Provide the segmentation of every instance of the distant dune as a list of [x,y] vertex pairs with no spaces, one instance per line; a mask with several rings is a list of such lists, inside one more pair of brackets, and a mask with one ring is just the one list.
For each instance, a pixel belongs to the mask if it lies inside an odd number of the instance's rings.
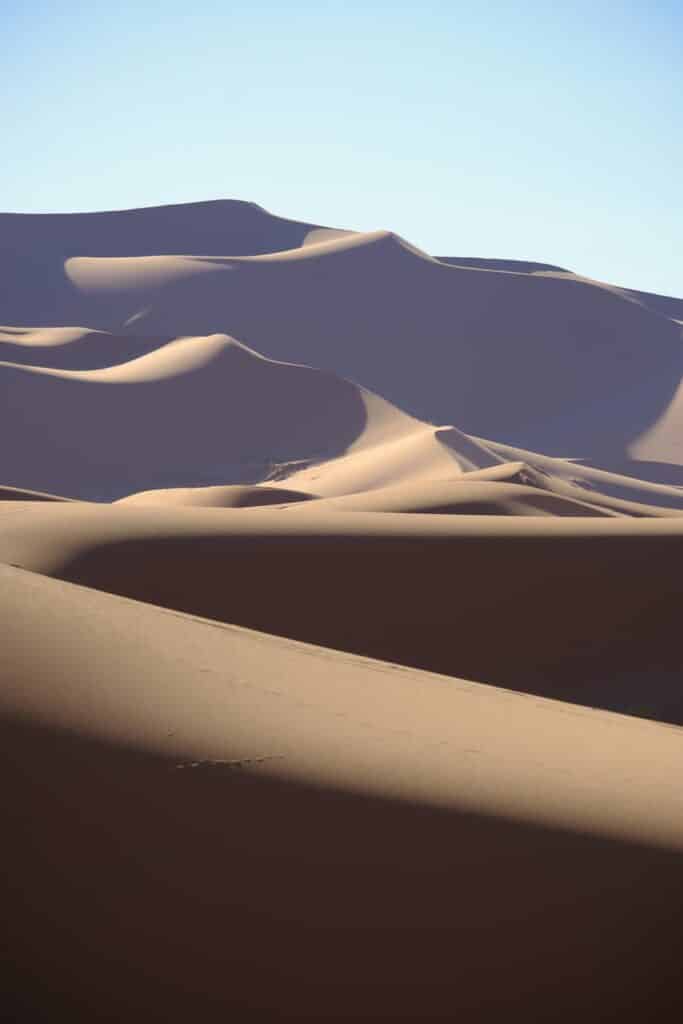
[[430,255],[390,231],[355,232],[276,217],[255,204],[231,200],[92,214],[0,215],[0,722],[2,731],[8,1020],[200,1022],[305,1020],[638,1021],[682,1016],[677,939],[683,922],[681,579],[683,568],[683,300],[626,289],[542,261]]
[[12,487],[38,486],[45,491],[64,491],[73,497],[107,500],[152,487],[262,481],[277,468],[316,461],[344,453],[354,446],[376,444],[388,433],[392,438],[406,436],[420,427],[414,420],[358,387],[325,372],[267,360],[227,336],[215,335],[204,338],[180,338],[133,360],[99,370],[73,371],[6,363],[0,365],[4,401],[0,411],[0,431],[15,442],[3,452],[2,477]]

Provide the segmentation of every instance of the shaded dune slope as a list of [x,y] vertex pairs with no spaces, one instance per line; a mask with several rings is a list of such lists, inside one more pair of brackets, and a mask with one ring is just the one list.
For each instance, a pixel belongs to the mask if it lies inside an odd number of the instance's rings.
[[643,305],[657,313],[668,318],[683,324],[683,299],[630,289],[626,292]]
[[0,560],[38,572],[183,611],[393,661],[585,703],[683,723],[683,693],[680,687],[680,585],[683,527],[678,519],[656,520],[378,514],[339,510],[320,517],[306,503],[283,510],[189,509],[42,505],[30,514],[4,512]]
[[6,863],[11,876],[32,881],[7,893],[3,925],[13,947],[15,972],[4,989],[24,1013],[64,1008],[70,1020],[149,1018],[223,1020],[227,1011],[246,1019],[445,1019],[460,1011],[491,1023],[512,1010],[542,1019],[550,1000],[559,999],[555,1019],[572,1022],[578,1014],[641,1020],[655,998],[680,1003],[675,941],[681,846],[678,735],[667,727],[554,704],[332,653],[182,616],[0,566],[0,614],[8,636],[0,671],[4,683],[2,744]]

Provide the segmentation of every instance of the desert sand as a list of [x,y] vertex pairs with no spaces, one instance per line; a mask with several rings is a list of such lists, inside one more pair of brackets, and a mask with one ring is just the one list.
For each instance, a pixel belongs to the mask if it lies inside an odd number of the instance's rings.
[[0,331],[0,603],[2,731],[8,1013],[18,1020],[415,1020],[648,1020],[682,1010],[677,947],[683,916],[683,712],[681,623],[683,564],[683,300],[620,288],[550,264],[427,254],[389,231],[358,233],[278,218],[252,203],[222,202],[94,214],[2,215]]

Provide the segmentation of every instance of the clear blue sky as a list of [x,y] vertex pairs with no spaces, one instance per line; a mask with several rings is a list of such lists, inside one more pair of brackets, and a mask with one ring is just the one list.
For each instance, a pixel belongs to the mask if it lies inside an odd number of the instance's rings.
[[553,262],[620,285],[683,295],[683,61],[683,5],[677,2],[471,3],[279,2],[90,2],[29,2],[21,13],[4,14],[3,96],[0,107],[4,143],[0,174],[0,208],[16,212],[97,210],[226,197],[252,200],[281,215],[362,230],[389,228],[434,254],[519,258]]

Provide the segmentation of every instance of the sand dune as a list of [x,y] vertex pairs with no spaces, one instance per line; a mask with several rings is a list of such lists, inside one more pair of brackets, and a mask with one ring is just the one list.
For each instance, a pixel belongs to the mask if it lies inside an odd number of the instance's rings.
[[0,560],[51,576],[187,612],[349,651],[527,691],[683,723],[683,691],[680,686],[680,588],[683,524],[680,519],[593,518],[475,515],[404,515],[329,508],[319,516],[313,502],[268,509],[139,508],[134,506],[42,505],[30,513],[5,511],[0,532]]
[[470,481],[468,472],[464,478],[449,481],[412,479],[408,482],[339,497],[330,502],[315,502],[315,511],[321,511],[323,507],[355,508],[366,511],[427,513],[438,514],[562,516],[613,516],[618,514],[588,503],[566,498],[534,487],[506,482],[482,481]]
[[[558,515],[593,516],[644,515],[669,517],[683,514],[667,508],[624,502],[600,494],[591,503],[591,492],[535,472],[524,463],[496,463],[482,470],[470,469],[467,455],[478,456],[486,464],[486,452],[461,446],[458,465],[440,448],[441,431],[416,431],[414,435],[356,451],[291,474],[287,480],[307,481],[318,493],[293,490],[267,483],[248,486],[201,487],[148,490],[119,499],[120,503],[142,505],[168,505],[234,508],[314,500],[308,510],[323,514],[334,508],[359,509],[364,511],[518,515]],[[444,479],[439,478],[439,469],[450,474]]]
[[613,508],[631,515],[673,515],[683,510],[683,489],[676,485],[659,484],[653,481],[601,470],[582,461],[565,460],[550,458],[497,443],[481,442],[505,464],[506,460],[519,460],[517,464],[524,467],[525,482],[530,482],[568,496]]
[[0,696],[7,868],[3,906],[10,956],[7,1016],[17,1020],[129,1021],[421,1020],[650,1020],[659,1004],[681,1005],[677,943],[681,922],[681,580],[683,573],[683,301],[589,280],[559,266],[506,259],[431,256],[389,231],[353,232],[275,217],[254,204],[228,201],[79,215],[0,215],[0,479]]
[[312,491],[318,495],[330,497],[362,492],[394,484],[428,483],[445,476],[456,478],[463,472],[468,473],[480,467],[498,465],[500,460],[484,443],[474,441],[454,428],[437,428],[422,423],[409,433],[397,431],[393,436],[387,432],[378,443],[357,445],[334,459],[289,471],[284,467],[280,478],[290,486]]
[[[669,517],[683,515],[683,490],[676,486],[662,485],[600,470],[580,462],[556,459],[467,436],[453,428],[434,428],[377,447],[350,452],[327,462],[282,474],[288,484],[307,488],[327,497],[361,494],[362,500],[379,507],[383,499],[365,493],[375,489],[399,485],[406,488],[406,509],[388,508],[384,510],[417,510],[420,486],[429,489],[436,481],[448,479],[448,486],[463,484],[457,491],[465,501],[465,487],[484,481],[530,487],[568,500],[565,510],[573,503],[583,506],[589,516],[598,508],[610,513],[641,517]],[[453,452],[466,476],[454,476],[452,457]],[[548,508],[550,500],[537,495],[534,502],[543,501]],[[554,508],[559,512],[560,504],[555,502]],[[430,501],[424,491],[426,505]]]
[[[458,1011],[491,1022],[514,1010],[540,1020],[550,999],[558,999],[557,1020],[576,1020],[576,1014],[636,1020],[651,1005],[653,986],[670,1007],[680,1002],[674,942],[683,834],[677,771],[682,755],[677,729],[544,701],[328,652],[182,616],[0,566],[2,617],[8,639],[0,671],[5,682],[3,752],[13,783],[6,795],[6,862],[15,878],[31,875],[31,887],[13,890],[5,904],[5,926],[15,952],[17,1002],[68,1009],[70,1019],[122,1019],[145,1012],[169,1020],[224,1020],[226,1011],[247,1019],[447,1019]],[[37,975],[43,984],[22,987],[22,978]]]
[[14,440],[0,454],[0,479],[9,486],[65,493],[73,497],[107,500],[152,487],[259,482],[289,463],[297,465],[330,458],[351,448],[377,445],[388,436],[395,441],[425,427],[377,397],[327,372],[269,361],[224,335],[179,339],[127,363],[92,371],[70,371],[0,363],[3,402],[0,408],[0,433]]

